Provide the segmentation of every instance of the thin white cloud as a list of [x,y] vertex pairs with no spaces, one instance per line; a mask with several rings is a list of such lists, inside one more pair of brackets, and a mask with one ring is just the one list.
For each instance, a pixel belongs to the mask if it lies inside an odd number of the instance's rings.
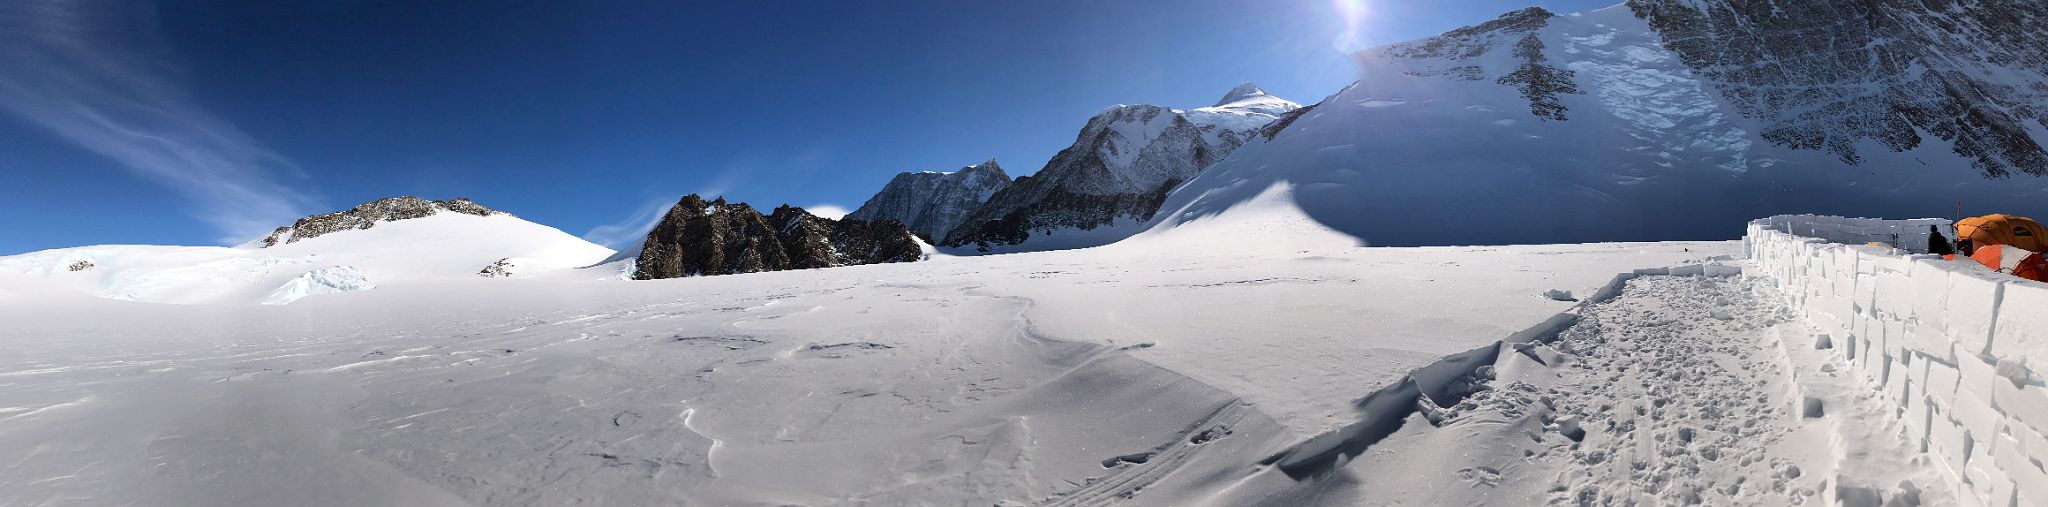
[[851,212],[842,206],[831,204],[818,204],[803,208],[808,212],[819,217],[838,220]]
[[227,244],[251,240],[303,214],[311,199],[277,181],[280,174],[300,174],[290,161],[267,148],[228,121],[200,107],[178,83],[179,72],[159,35],[155,12],[145,3],[101,0],[10,0],[0,3],[0,70],[0,110],[28,123],[46,128],[61,138],[114,161],[130,171],[165,185],[193,202],[195,215],[213,226]]
[[648,232],[652,230],[666,214],[681,198],[670,198],[656,199],[642,204],[629,216],[619,221],[594,227],[581,236],[584,240],[617,250],[622,250],[644,240]]

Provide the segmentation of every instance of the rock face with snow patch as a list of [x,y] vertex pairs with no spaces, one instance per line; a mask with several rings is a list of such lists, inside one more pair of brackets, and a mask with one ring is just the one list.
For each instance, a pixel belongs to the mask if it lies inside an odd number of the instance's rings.
[[2048,174],[2048,154],[2035,137],[2048,129],[2048,3],[2032,0],[1924,1],[1914,0],[1766,2],[1734,0],[1630,0],[1629,7],[1662,35],[1666,46],[1695,71],[1710,79],[1739,114],[1763,121],[1763,139],[1792,148],[1824,150],[1850,165],[1862,162],[1865,140],[1894,151],[1913,150],[1931,134],[1989,178],[2020,172],[2036,176]]
[[367,202],[345,211],[315,215],[297,220],[292,226],[280,227],[262,241],[265,247],[287,244],[336,232],[348,230],[370,229],[380,222],[386,222],[431,216],[445,211],[480,216],[491,216],[504,213],[483,206],[465,198],[460,198],[444,201],[428,201],[410,195]]
[[1261,208],[1243,213],[1305,217],[1373,246],[1457,245],[1729,238],[1741,233],[1725,225],[1757,216],[1813,210],[1856,216],[1950,216],[1958,199],[1976,213],[2036,207],[2048,194],[2048,184],[2029,175],[2048,174],[2048,122],[2048,3],[2011,1],[1913,2],[1900,0],[1781,2],[1734,0],[1633,0],[1625,4],[1568,15],[1528,8],[1432,37],[1373,48],[1353,55],[1362,68],[1359,81],[1315,105],[1281,117],[1253,140],[1167,196],[1151,229],[1176,228],[1258,202]]
[[650,231],[637,260],[634,278],[642,280],[840,266],[921,260],[923,251],[915,237],[902,223],[892,220],[832,220],[813,215],[799,208],[783,205],[766,217],[745,203],[728,203],[722,198],[707,202],[696,194],[687,195]]
[[981,249],[1026,243],[1035,235],[1051,234],[1062,229],[1089,230],[1123,221],[1142,222],[1151,218],[1169,191],[1258,136],[1266,125],[1300,106],[1272,96],[1249,82],[1230,91],[1215,106],[1185,110],[1149,105],[1117,105],[1097,115],[1086,124],[1074,144],[1058,153],[1044,168],[995,193],[941,240],[943,245],[955,247],[973,245]]
[[486,266],[478,272],[478,276],[488,278],[511,277],[515,275],[519,270],[519,261],[513,258],[502,258]]
[[993,158],[983,163],[965,167],[955,172],[900,172],[880,191],[844,218],[858,220],[892,219],[901,222],[921,237],[934,241],[943,238],[966,219],[968,215],[997,192],[1009,186],[1013,182]]

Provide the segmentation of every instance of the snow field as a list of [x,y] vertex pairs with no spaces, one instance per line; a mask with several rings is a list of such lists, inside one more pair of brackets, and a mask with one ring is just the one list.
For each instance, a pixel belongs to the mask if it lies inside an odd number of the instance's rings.
[[1783,231],[1830,235],[1832,231],[1924,229],[1927,221],[1888,221],[1831,217],[1782,216],[1751,223],[1746,242],[1757,272],[1777,283],[1791,307],[1817,325],[1844,360],[1904,416],[1909,438],[1923,448],[1933,466],[1958,489],[1964,504],[1998,506],[2048,504],[2048,470],[2040,465],[2048,455],[2048,386],[2031,369],[2048,361],[2048,285],[1993,273],[1971,260],[1946,261],[1934,256],[1896,254],[1888,248],[1839,244]]
[[[1736,242],[1363,249],[1299,216],[1231,214],[1169,233],[1100,249],[967,258],[938,255],[929,262],[641,282],[597,281],[593,273],[506,279],[479,278],[470,264],[443,283],[384,283],[367,292],[313,296],[288,305],[163,305],[109,300],[36,284],[0,284],[30,297],[0,307],[0,342],[10,346],[0,363],[0,503],[363,505],[647,503],[758,504],[933,504],[1200,505],[1251,476],[1262,460],[1300,440],[1356,419],[1352,399],[1443,356],[1496,340],[1571,305],[1542,296],[1551,289],[1593,295],[1617,271],[1739,254]],[[1246,248],[1236,228],[1255,222],[1273,236]]]

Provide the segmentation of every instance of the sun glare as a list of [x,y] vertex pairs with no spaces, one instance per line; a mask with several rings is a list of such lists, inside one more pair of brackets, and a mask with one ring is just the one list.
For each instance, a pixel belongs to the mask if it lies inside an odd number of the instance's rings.
[[1344,21],[1345,29],[1332,41],[1332,46],[1337,50],[1348,54],[1363,48],[1364,44],[1360,30],[1360,26],[1368,11],[1364,0],[1332,0],[1337,14]]

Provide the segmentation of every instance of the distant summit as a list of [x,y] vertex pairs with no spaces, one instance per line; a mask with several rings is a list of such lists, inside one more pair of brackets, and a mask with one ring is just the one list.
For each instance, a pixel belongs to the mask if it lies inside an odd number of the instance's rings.
[[[1090,119],[1072,145],[1055,155],[1043,169],[996,192],[940,239],[943,246],[956,247],[972,246],[980,251],[1073,248],[1111,243],[1128,234],[1098,229],[1119,224],[1131,225],[1150,221],[1169,191],[1252,140],[1269,124],[1301,106],[1268,94],[1254,84],[1246,83],[1231,89],[1217,106],[1182,110],[1153,105],[1116,105]],[[1058,243],[1045,242],[1045,236],[1061,235]]]
[[932,242],[944,237],[963,221],[974,210],[998,191],[1009,186],[1012,180],[993,158],[982,163],[965,167],[954,172],[906,172],[897,174],[883,189],[846,217],[858,220],[890,219],[902,222],[914,233]]
[[1224,97],[1215,104],[1214,107],[1222,107],[1239,102],[1260,97],[1269,97],[1270,95],[1264,90],[1252,83],[1248,82],[1241,84],[1227,92]]
[[506,213],[488,208],[463,197],[444,201],[431,201],[412,196],[401,196],[370,201],[344,211],[315,215],[299,219],[293,225],[278,228],[262,241],[264,247],[287,244],[340,231],[370,229],[378,223],[433,216],[444,211],[479,216],[492,216]]

